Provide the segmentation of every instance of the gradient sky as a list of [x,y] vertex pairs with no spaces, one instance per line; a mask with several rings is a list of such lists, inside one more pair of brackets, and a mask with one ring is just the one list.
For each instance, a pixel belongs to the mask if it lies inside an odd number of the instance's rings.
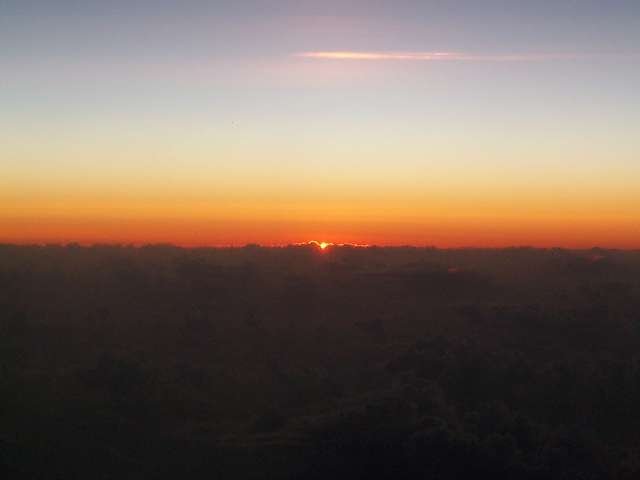
[[640,248],[640,1],[561,1],[303,1],[58,1],[0,0],[0,242],[170,242],[184,245],[283,244],[314,239],[335,242],[453,246],[500,246],[513,245]]

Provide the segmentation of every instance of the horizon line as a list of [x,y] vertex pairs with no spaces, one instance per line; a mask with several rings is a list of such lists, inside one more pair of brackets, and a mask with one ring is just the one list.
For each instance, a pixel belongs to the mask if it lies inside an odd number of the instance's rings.
[[400,249],[404,248],[438,250],[509,250],[520,249],[543,250],[590,251],[597,250],[631,252],[640,252],[640,246],[628,248],[600,246],[596,245],[588,247],[550,246],[519,245],[515,244],[502,246],[476,246],[472,245],[460,246],[443,246],[424,244],[420,245],[412,244],[364,244],[321,242],[314,240],[304,242],[300,242],[276,244],[263,244],[252,242],[240,244],[182,244],[167,242],[152,242],[148,243],[140,242],[78,242],[74,241],[64,242],[0,242],[0,247],[33,247],[44,248],[49,247],[72,248],[98,248],[102,247],[119,248],[142,248],[165,247],[188,250],[209,249],[238,249],[255,248],[274,249],[297,248],[315,248],[324,249],[321,244],[331,248],[380,249]]

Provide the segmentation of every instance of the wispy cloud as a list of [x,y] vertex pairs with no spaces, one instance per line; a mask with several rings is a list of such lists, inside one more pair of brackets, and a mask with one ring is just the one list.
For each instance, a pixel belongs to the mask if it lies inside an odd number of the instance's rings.
[[573,54],[544,53],[508,54],[471,54],[460,52],[397,52],[355,51],[310,51],[296,54],[296,56],[305,58],[335,60],[389,61],[463,61],[496,62],[538,61],[557,60],[561,60],[587,58],[587,55]]

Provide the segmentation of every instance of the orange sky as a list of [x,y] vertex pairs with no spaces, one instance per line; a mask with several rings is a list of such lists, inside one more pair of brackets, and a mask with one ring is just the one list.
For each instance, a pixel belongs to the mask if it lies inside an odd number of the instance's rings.
[[265,245],[281,245],[314,239],[338,243],[360,243],[384,245],[433,245],[443,247],[477,246],[490,247],[518,245],[580,247],[603,246],[621,248],[639,248],[640,225],[633,214],[634,205],[628,202],[626,211],[614,203],[607,209],[600,205],[585,211],[586,205],[572,205],[567,201],[560,207],[554,207],[552,202],[539,202],[536,208],[522,201],[509,203],[504,198],[484,199],[475,198],[448,202],[434,197],[420,200],[405,194],[406,203],[396,201],[290,202],[177,202],[166,205],[158,201],[143,203],[101,200],[67,203],[53,201],[18,205],[1,211],[0,241],[24,243],[171,243],[188,246],[201,245],[242,245],[248,243],[259,243]]
[[180,245],[241,245],[249,243],[280,245],[313,240],[359,244],[499,247],[517,245],[539,246],[640,248],[639,195],[633,176],[627,179],[612,177],[611,170],[587,170],[567,181],[568,173],[555,169],[556,177],[547,178],[542,174],[523,176],[515,169],[504,169],[500,177],[492,170],[465,172],[445,165],[427,170],[415,167],[389,173],[385,179],[373,166],[370,172],[354,173],[335,167],[338,175],[293,168],[279,172],[277,176],[226,172],[223,180],[206,170],[201,176],[180,176],[180,172],[158,171],[154,177],[130,168],[127,178],[115,178],[85,171],[84,176],[68,174],[57,182],[46,183],[55,171],[25,172],[16,168],[0,182],[0,242],[35,243],[172,243]]

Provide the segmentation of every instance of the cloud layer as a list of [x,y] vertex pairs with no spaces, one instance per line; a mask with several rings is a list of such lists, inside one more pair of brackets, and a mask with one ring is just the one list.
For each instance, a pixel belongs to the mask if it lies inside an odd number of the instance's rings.
[[339,51],[310,51],[297,54],[297,56],[305,58],[336,60],[399,61],[476,61],[495,62],[560,60],[584,58],[584,55],[570,54],[551,54],[547,53],[537,54],[505,54],[495,55],[473,54],[458,52],[393,52]]

